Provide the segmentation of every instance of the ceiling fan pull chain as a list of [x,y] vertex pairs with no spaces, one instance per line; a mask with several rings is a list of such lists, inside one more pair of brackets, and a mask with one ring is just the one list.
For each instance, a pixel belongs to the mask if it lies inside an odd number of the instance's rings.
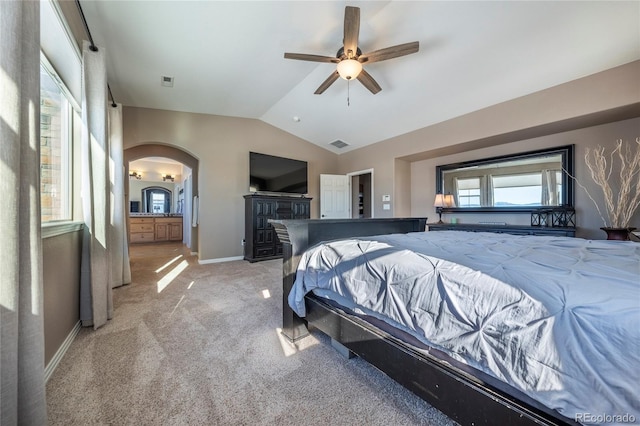
[[348,106],[350,106],[350,80],[347,80],[348,87],[348,91],[347,102]]

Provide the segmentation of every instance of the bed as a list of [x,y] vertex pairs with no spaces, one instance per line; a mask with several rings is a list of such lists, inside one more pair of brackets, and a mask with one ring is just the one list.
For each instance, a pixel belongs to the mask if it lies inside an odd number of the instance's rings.
[[275,221],[273,225],[284,246],[283,277],[283,334],[293,341],[306,335],[308,327],[315,327],[381,370],[461,424],[525,424],[624,423],[640,420],[640,405],[635,387],[640,380],[640,282],[640,245],[632,243],[589,242],[585,240],[553,237],[530,237],[451,231],[424,233],[425,219],[367,219],[363,220],[327,220]]

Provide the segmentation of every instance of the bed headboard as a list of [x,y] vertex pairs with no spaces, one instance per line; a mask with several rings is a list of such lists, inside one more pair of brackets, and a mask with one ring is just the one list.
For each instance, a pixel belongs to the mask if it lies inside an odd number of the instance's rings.
[[308,334],[304,323],[290,308],[287,301],[288,295],[293,285],[300,258],[306,249],[322,241],[326,241],[354,237],[425,231],[427,218],[386,218],[380,219],[370,218],[368,219],[318,219],[296,220],[269,220],[283,245],[283,333],[289,340],[294,341]]

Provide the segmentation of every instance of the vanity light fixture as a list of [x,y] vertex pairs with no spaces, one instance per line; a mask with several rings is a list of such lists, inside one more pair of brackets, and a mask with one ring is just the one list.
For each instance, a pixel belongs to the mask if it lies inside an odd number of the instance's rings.
[[138,179],[138,180],[142,179],[142,174],[135,171],[130,171],[129,173],[129,177],[132,178]]
[[162,176],[163,181],[165,181],[165,182],[169,180],[169,181],[174,182],[174,176],[167,174]]

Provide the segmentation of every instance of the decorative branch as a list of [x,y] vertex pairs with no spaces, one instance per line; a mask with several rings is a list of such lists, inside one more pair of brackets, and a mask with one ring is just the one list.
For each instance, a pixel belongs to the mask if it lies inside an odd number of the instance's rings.
[[[635,212],[640,205],[640,137],[635,140],[637,146],[634,152],[629,144],[625,145],[622,139],[616,140],[616,146],[610,154],[606,156],[604,147],[599,146],[593,149],[586,148],[585,162],[590,172],[591,177],[603,192],[605,207],[609,222],[605,221],[599,206],[583,185],[570,175],[587,194],[594,203],[606,227],[621,228],[627,228]],[[620,162],[618,185],[618,197],[614,196],[612,174],[616,162]]]
[[602,213],[597,203],[593,197],[591,195],[585,186],[580,183],[577,179],[577,178],[570,174],[566,169],[562,168],[563,172],[577,183],[579,187],[583,189],[587,195],[591,200],[594,204],[598,213],[603,221],[604,227],[607,227],[607,222]]

